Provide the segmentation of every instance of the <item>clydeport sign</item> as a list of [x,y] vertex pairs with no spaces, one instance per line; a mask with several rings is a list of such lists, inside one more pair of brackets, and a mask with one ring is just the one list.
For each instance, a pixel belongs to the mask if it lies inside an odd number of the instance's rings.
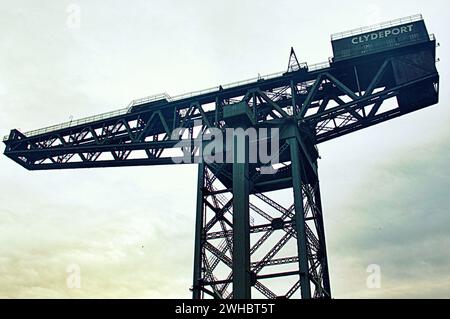
[[408,25],[400,27],[396,27],[391,29],[387,29],[382,31],[379,31],[364,35],[362,35],[352,38],[352,44],[356,45],[362,43],[373,41],[384,38],[392,37],[400,35],[400,34],[409,33],[413,31],[413,24]]
[[332,40],[332,44],[335,61],[340,61],[366,55],[384,51],[399,47],[407,46],[416,43],[426,42],[430,40],[426,28],[424,21],[420,19],[420,21],[411,22],[404,24],[366,33],[356,34],[352,34],[342,37],[338,37]]

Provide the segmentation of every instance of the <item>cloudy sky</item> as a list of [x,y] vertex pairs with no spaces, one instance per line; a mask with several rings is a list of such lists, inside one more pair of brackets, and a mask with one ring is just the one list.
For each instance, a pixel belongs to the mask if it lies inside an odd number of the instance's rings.
[[[25,131],[126,106],[132,99],[163,92],[174,95],[282,70],[286,67],[290,46],[295,47],[300,60],[311,63],[324,61],[331,55],[330,34],[336,32],[418,13],[423,13],[428,28],[441,42],[438,67],[442,81],[439,105],[321,145],[320,172],[333,294],[335,298],[450,297],[450,127],[450,98],[446,83],[449,76],[449,45],[446,41],[450,18],[450,5],[444,0],[372,1],[143,1],[62,1],[2,0],[0,15],[0,134],[7,134],[12,127]],[[0,164],[0,298],[39,297],[85,297],[190,298],[193,251],[196,167],[182,166],[38,172],[28,172],[3,156]],[[367,267],[372,264],[380,265],[381,289],[369,289],[366,284]],[[67,278],[73,267],[81,269],[81,289],[68,289]],[[80,11],[79,25],[73,15]]]

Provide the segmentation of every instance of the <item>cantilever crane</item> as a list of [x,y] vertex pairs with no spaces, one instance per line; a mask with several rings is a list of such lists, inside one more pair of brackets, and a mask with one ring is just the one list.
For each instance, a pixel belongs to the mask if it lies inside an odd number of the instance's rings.
[[[13,129],[5,139],[5,155],[29,170],[41,170],[148,165],[168,165],[180,162],[175,154],[188,154],[199,169],[198,177],[193,285],[193,298],[249,298],[256,295],[271,298],[289,298],[295,296],[306,298],[331,298],[331,293],[317,165],[318,154],[316,145],[438,103],[439,77],[435,64],[435,38],[427,32],[422,16],[412,16],[373,27],[332,35],[334,57],[324,64],[314,65],[300,64],[292,50],[288,71],[210,90],[174,97],[165,94],[134,101],[125,109],[26,133]],[[197,147],[180,146],[180,140],[194,138],[194,132],[203,132],[213,128],[224,130],[237,127],[275,127],[279,129],[279,168],[271,175],[263,174],[262,163],[239,162],[219,163],[201,161]],[[292,205],[287,206],[276,200],[274,191],[287,190],[292,197]],[[183,127],[188,132],[173,139],[173,131]],[[246,145],[241,150],[248,157]]]

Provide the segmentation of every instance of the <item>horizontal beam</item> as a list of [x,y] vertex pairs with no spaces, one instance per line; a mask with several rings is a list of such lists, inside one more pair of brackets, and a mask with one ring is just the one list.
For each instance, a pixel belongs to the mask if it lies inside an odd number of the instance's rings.
[[[64,129],[29,138],[19,134],[11,134],[12,139],[6,141],[5,155],[28,169],[37,170],[156,165],[167,165],[183,163],[177,159],[161,156],[166,149],[180,148],[180,140],[169,140],[178,123],[192,130],[200,125],[205,129],[205,124],[222,129],[227,119],[221,118],[221,108],[229,107],[240,99],[252,109],[250,113],[256,114],[256,127],[281,127],[294,119],[298,120],[300,128],[311,132],[313,143],[319,144],[397,117],[405,113],[398,108],[388,111],[382,111],[381,105],[385,100],[396,97],[402,90],[420,85],[428,81],[439,81],[438,73],[432,74],[395,86],[387,86],[377,93],[372,92],[377,85],[382,85],[379,71],[371,82],[370,90],[362,96],[350,94],[352,90],[346,80],[339,78],[339,71],[332,68],[313,73],[295,72],[282,75],[278,78],[256,82],[227,90],[209,93],[204,96],[168,103],[155,109],[142,107],[142,111],[127,114],[98,122]],[[298,109],[303,104],[301,116],[288,113],[294,99]],[[290,90],[297,85],[306,86],[306,92],[295,92],[295,100]],[[330,107],[322,106],[323,101],[338,100],[340,105]],[[270,187],[272,180],[256,182],[258,187]],[[248,99],[250,92],[257,92],[263,99]],[[148,158],[142,158],[141,154],[134,155],[130,152],[146,150]],[[353,100],[345,104],[339,95],[349,95]],[[104,153],[109,153],[109,160],[105,159]],[[199,163],[199,159],[195,158],[190,162]],[[328,83],[323,79],[329,79],[333,83]],[[380,69],[385,69],[386,61]],[[330,85],[331,90],[323,88]],[[373,103],[377,106],[369,109]],[[225,98],[236,99],[232,101]]]

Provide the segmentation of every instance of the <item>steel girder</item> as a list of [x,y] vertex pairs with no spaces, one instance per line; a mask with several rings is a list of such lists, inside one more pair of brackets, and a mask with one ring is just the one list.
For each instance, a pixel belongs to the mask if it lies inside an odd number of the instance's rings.
[[[5,141],[6,147],[4,154],[29,170],[36,170],[146,165],[165,165],[174,163],[173,157],[183,156],[178,141],[171,138],[175,130],[181,127],[187,131],[180,139],[192,138],[209,127],[226,128],[227,124],[223,117],[223,110],[230,105],[241,102],[246,103],[254,115],[254,126],[269,126],[288,119],[298,120],[299,125],[309,128],[314,134],[315,143],[318,144],[399,116],[406,113],[394,102],[400,91],[431,81],[438,87],[439,75],[432,73],[399,85],[394,84],[387,73],[392,72],[392,59],[387,59],[370,73],[371,79],[357,88],[354,84],[355,79],[349,79],[348,74],[332,67],[314,72],[299,71],[287,73],[280,77],[202,95],[153,107],[145,104],[125,114],[33,136],[27,136],[13,129]],[[198,162],[198,148],[193,147],[192,152],[193,161]],[[392,100],[387,109],[382,107],[387,100]]]

